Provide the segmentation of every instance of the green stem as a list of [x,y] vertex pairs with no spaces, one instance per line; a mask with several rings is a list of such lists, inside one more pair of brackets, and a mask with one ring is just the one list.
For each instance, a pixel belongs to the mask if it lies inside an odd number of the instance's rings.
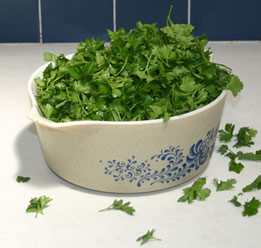
[[128,57],[126,57],[124,64],[120,70],[115,76],[118,76],[124,69],[127,63],[128,59]]
[[110,205],[109,207],[99,210],[99,212],[103,212],[106,211],[114,209],[111,207],[114,205]]
[[77,97],[79,101],[82,108],[82,109],[87,116],[88,114],[89,113],[85,110],[84,105],[82,102],[78,93],[76,93],[77,95]]
[[170,8],[167,18],[167,20],[166,21],[168,26],[169,26],[173,23],[172,22],[170,18],[171,13],[173,8],[173,5],[171,5]]
[[145,71],[149,70],[148,69],[149,64],[152,56],[152,53],[151,53],[146,66]]
[[66,75],[64,74],[54,80],[50,82],[46,89],[46,92],[48,90],[50,86],[54,84],[54,83]]
[[161,58],[157,57],[160,61],[168,67],[170,68],[169,64],[163,60]]
[[152,57],[152,53],[151,53],[148,60],[147,64],[144,71],[146,73],[147,72],[148,77],[150,75],[149,72],[148,68]]
[[151,239],[154,240],[161,241],[163,240],[158,238],[152,237]]
[[229,70],[230,71],[232,71],[232,69],[225,65],[218,63],[214,63],[217,65],[225,68]]

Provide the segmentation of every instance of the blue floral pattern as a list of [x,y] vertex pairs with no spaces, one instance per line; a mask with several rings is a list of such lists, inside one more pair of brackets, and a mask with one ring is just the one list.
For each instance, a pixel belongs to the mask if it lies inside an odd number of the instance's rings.
[[[204,140],[200,139],[196,143],[192,145],[187,156],[184,155],[184,150],[179,146],[170,146],[169,148],[161,150],[159,154],[152,156],[149,161],[147,160],[141,163],[139,163],[133,155],[131,159],[128,159],[125,163],[124,161],[120,162],[115,160],[107,161],[107,165],[105,168],[105,174],[113,177],[116,182],[122,180],[127,180],[130,182],[137,182],[137,186],[140,187],[145,183],[148,182],[152,185],[156,183],[168,183],[177,181],[184,177],[188,174],[193,170],[198,170],[206,161],[212,153],[214,148],[214,144],[215,138],[217,134],[218,128],[214,129],[213,127],[207,134]],[[162,161],[166,162],[166,166],[160,170],[156,170],[152,171],[150,162],[158,162]]]
[[127,162],[117,162],[116,160],[108,161],[108,165],[105,169],[105,174],[114,176],[115,181],[124,180],[129,180],[129,182],[133,182],[134,180],[138,180],[139,177],[145,173],[150,173],[151,170],[150,165],[147,161],[139,164],[136,160],[134,155],[132,158],[127,160]]

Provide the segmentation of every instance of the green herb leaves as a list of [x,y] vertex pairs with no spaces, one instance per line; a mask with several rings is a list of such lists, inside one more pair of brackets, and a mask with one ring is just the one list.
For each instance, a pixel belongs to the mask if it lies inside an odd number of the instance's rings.
[[234,147],[239,148],[244,146],[249,147],[255,143],[252,140],[252,138],[256,136],[257,132],[257,130],[249,128],[250,127],[241,127],[239,131],[237,135],[236,134],[237,139],[237,143],[234,146]]
[[23,182],[22,183],[28,182],[31,178],[29,177],[17,176],[16,181],[19,183]]
[[[234,148],[248,147],[252,146],[254,144],[253,139],[256,135],[257,134],[257,130],[248,127],[244,127],[240,128],[237,134],[234,134],[235,125],[231,124],[232,123],[227,123],[224,129],[219,130],[219,137],[220,141],[225,142],[229,142],[233,140],[234,137],[235,143],[233,146]],[[238,160],[249,160],[256,161],[261,160],[261,150],[259,150],[254,153],[250,152],[244,153],[241,151],[235,152],[226,144],[222,144],[218,150],[218,152],[227,157],[230,158],[229,167],[229,171],[233,171],[234,172],[239,173],[243,170],[244,166],[241,162],[238,162]]]
[[43,210],[52,199],[44,195],[37,198],[38,197],[33,198],[30,200],[30,204],[28,206],[26,210],[27,213],[31,212],[35,212],[36,214],[35,218],[36,217],[38,216],[38,212],[39,213],[43,215]]
[[261,206],[261,202],[254,197],[249,201],[245,202],[244,207],[243,216],[252,216],[257,214],[258,212],[258,210]]
[[[247,127],[241,127],[236,135],[234,134],[235,124],[227,123],[224,129],[219,131],[219,137],[220,141],[225,142],[235,141],[233,148],[249,147],[254,145],[253,138],[257,135],[257,130]],[[241,151],[235,152],[226,144],[222,144],[218,150],[218,152],[227,157],[230,158],[229,166],[229,170],[234,172],[239,173],[243,170],[244,166],[241,162],[238,162],[238,160],[244,160],[257,161],[261,160],[261,150],[256,151],[255,153],[249,152],[245,153]],[[251,216],[257,214],[258,210],[261,206],[261,202],[254,197],[249,201],[244,204],[238,201],[238,195],[242,196],[243,193],[251,191],[255,189],[261,189],[261,174],[253,182],[242,189],[242,192],[235,196],[229,201],[235,206],[244,208],[243,213],[242,211],[243,216]],[[217,187],[217,191],[226,188],[232,188],[234,183],[237,181],[233,179],[227,180],[227,182],[222,182],[222,180],[219,184],[217,179],[213,179]]]
[[232,92],[233,96],[237,96],[238,92],[240,92],[243,88],[242,82],[240,80],[237,76],[233,75],[232,75],[229,82],[226,87],[226,89],[230,90]]
[[219,137],[220,141],[228,142],[232,139],[235,126],[236,125],[230,124],[232,123],[227,123],[225,126],[224,130],[220,129],[222,130],[219,130]]
[[[259,175],[253,182],[242,189],[242,192],[232,198],[229,202],[231,202],[234,206],[238,207],[242,207],[244,208],[243,213],[242,211],[243,216],[250,216],[258,214],[258,210],[261,206],[261,202],[257,199],[254,196],[250,201],[246,201],[244,205],[238,200],[238,196],[243,196],[243,193],[251,191],[255,189],[261,189],[261,175]],[[184,195],[178,199],[178,202],[186,202],[191,203],[196,199],[204,200],[210,195],[211,191],[210,189],[206,188],[203,189],[203,187],[206,183],[206,178],[202,177],[195,181],[192,186],[187,188],[183,189]],[[216,191],[220,191],[229,190],[234,188],[234,185],[237,181],[234,179],[228,179],[225,181],[220,180],[220,181],[216,178],[215,177],[213,181],[216,187]]]
[[237,181],[234,179],[229,179],[226,181],[222,181],[221,179],[219,183],[218,179],[215,178],[213,181],[216,186],[216,191],[220,191],[227,190],[234,188],[234,186],[233,186]]
[[238,173],[238,174],[243,170],[244,166],[242,163],[238,162],[235,161],[236,157],[232,156],[234,157],[229,159],[231,159],[229,163],[229,171],[232,171]]
[[251,139],[254,138],[256,136],[257,132],[257,130],[247,127],[241,127],[238,132],[237,134],[234,134],[235,125],[231,124],[232,123],[227,123],[225,126],[224,130],[219,130],[219,137],[220,141],[228,142],[232,140],[233,137],[236,137],[236,142],[234,145],[234,147],[239,148],[244,146],[249,147],[254,144],[253,140]]
[[259,175],[253,182],[242,189],[243,192],[246,193],[244,192],[249,192],[255,189],[259,189],[257,190],[261,189],[261,175]]
[[[238,197],[236,196],[235,196],[228,202],[231,202],[234,206],[239,207],[243,206],[244,208],[243,213],[242,211],[243,216],[250,216],[255,215],[258,213],[258,209],[261,207],[261,202],[257,199],[254,197],[249,201],[245,202],[245,204],[242,204],[242,203],[238,201]],[[259,175],[253,182],[243,188],[242,191],[244,193],[252,191],[256,189],[257,190],[261,189],[261,175]],[[241,196],[244,194],[242,193],[237,194]]]
[[171,9],[167,19],[167,25],[159,29],[155,24],[144,24],[137,22],[136,27],[128,32],[123,29],[119,29],[115,32],[109,31],[110,45],[106,47],[104,42],[97,39],[88,39],[79,45],[72,59],[68,59],[62,54],[57,56],[48,52],[44,53],[44,59],[51,62],[44,71],[42,78],[36,78],[37,90],[36,100],[44,116],[48,119],[58,122],[64,122],[78,120],[132,121],[155,119],[162,118],[166,121],[171,117],[195,110],[211,102],[219,96],[224,89],[230,90],[235,97],[243,86],[241,81],[227,67],[210,61],[211,51],[204,48],[208,42],[206,36],[193,37],[191,33],[194,27],[186,24],[175,24],[170,20]]
[[[135,209],[131,206],[129,205],[132,203],[128,202],[124,203],[123,200],[117,200],[115,199],[112,204],[108,207],[104,209],[98,211],[101,212],[111,210],[120,210],[130,215],[133,215],[135,211]],[[141,241],[141,245],[145,244],[146,243],[151,240],[160,240],[162,239],[155,238],[154,235],[155,229],[151,229],[153,230],[149,231],[145,234],[141,236],[136,240],[137,242]]]
[[261,206],[261,202],[257,199],[254,196],[250,201],[244,202],[246,203],[242,205],[238,200],[237,196],[234,196],[232,200],[229,201],[237,207],[239,207],[243,206],[244,209],[242,213],[243,216],[252,216],[257,214],[258,212],[258,210]]
[[210,189],[206,188],[203,189],[203,187],[206,183],[206,178],[202,177],[195,181],[192,186],[187,188],[183,189],[184,195],[178,199],[178,202],[185,202],[192,203],[195,199],[204,200],[210,195],[211,191]]
[[256,161],[261,160],[261,150],[256,151],[255,153],[249,152],[246,153],[240,152],[237,153],[239,161],[240,160],[249,160]]
[[130,207],[130,202],[128,202],[124,203],[123,200],[117,200],[115,199],[112,204],[108,207],[104,209],[100,210],[100,212],[104,211],[113,210],[120,210],[129,214],[132,215],[134,214],[135,210],[131,205]]
[[234,206],[239,207],[242,205],[238,200],[238,198],[239,197],[235,196],[228,202],[231,202]]
[[154,229],[150,230],[152,231],[147,231],[147,233],[139,237],[136,241],[139,242],[141,241],[141,245],[145,244],[146,243],[151,240],[154,240],[161,241],[161,239],[156,238],[155,239],[154,234],[156,230]]
[[55,61],[56,57],[56,55],[48,52],[44,52],[44,60],[48,62],[50,61],[52,61],[50,62]]

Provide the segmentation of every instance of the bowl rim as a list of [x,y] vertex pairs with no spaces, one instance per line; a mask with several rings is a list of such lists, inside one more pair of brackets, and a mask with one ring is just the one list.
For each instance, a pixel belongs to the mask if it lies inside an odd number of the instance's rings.
[[[30,112],[27,117],[36,123],[52,128],[62,128],[75,126],[92,125],[120,126],[128,126],[145,125],[163,123],[168,123],[170,121],[175,121],[191,117],[199,114],[206,111],[216,105],[220,102],[225,98],[227,94],[227,90],[223,90],[219,96],[214,100],[208,104],[198,109],[194,110],[190,112],[175,116],[170,117],[170,119],[166,122],[163,121],[163,118],[150,120],[128,121],[113,121],[91,120],[81,120],[65,122],[55,122],[48,119],[42,116],[41,111],[37,103],[34,92],[34,79],[39,76],[42,72],[49,64],[54,62],[48,62],[41,66],[33,72],[28,81],[27,88],[32,107]],[[71,54],[65,57],[71,57]]]

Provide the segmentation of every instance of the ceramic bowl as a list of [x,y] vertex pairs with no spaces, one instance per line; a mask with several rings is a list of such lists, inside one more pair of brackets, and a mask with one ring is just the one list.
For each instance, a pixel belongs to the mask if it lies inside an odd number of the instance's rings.
[[32,106],[29,118],[35,122],[45,160],[52,171],[64,179],[72,183],[86,188],[105,192],[124,193],[149,192],[168,188],[182,183],[196,176],[208,166],[213,150],[227,92],[223,91],[219,97],[209,104],[192,112],[170,118],[165,124],[162,119],[141,121],[114,122],[110,121],[77,121],[62,123],[56,123],[43,117],[35,99],[36,89],[34,78],[41,76],[46,64],[35,71],[29,79],[28,90]]

